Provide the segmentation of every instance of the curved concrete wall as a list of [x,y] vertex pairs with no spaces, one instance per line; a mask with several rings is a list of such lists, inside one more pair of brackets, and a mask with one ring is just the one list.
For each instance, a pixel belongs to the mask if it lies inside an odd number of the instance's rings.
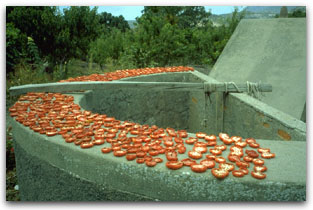
[[[137,164],[124,158],[117,158],[110,154],[101,154],[101,146],[95,146],[89,149],[82,149],[78,146],[67,143],[60,136],[48,137],[34,132],[13,120],[13,134],[15,145],[17,168],[21,199],[34,201],[59,200],[111,200],[118,201],[122,200],[135,201],[141,200],[162,201],[301,201],[306,200],[306,141],[257,140],[262,147],[270,148],[276,155],[275,159],[266,160],[267,172],[267,178],[263,180],[254,179],[250,175],[242,178],[228,177],[223,180],[216,179],[210,172],[202,173],[193,173],[188,166],[176,171],[167,169],[163,163],[152,168]],[[212,96],[208,110],[203,109],[205,97],[200,93],[189,93],[184,100],[187,107],[185,112],[194,113],[199,115],[208,113],[214,121],[214,101]],[[89,91],[85,93],[73,94],[76,104],[80,104],[83,109],[94,110],[100,110],[98,101],[106,94]],[[141,92],[125,94],[121,92],[128,90],[109,90],[107,95],[115,91],[125,97],[131,97],[131,103],[123,108],[130,106],[129,110],[137,111],[139,99],[142,104],[147,100],[141,96]],[[157,103],[151,105],[155,111],[159,112],[161,108],[172,110],[177,116],[183,113],[167,107],[176,105],[177,99],[184,96],[177,94],[172,94],[173,101],[161,105]],[[176,117],[175,119],[183,119],[178,126],[192,127],[196,124],[200,125],[203,121],[196,118],[191,119]],[[189,77],[186,81],[206,81],[211,78],[196,73],[188,76],[184,75],[176,76],[181,79]],[[112,111],[112,114],[118,114],[119,110],[111,106],[115,104],[107,104],[106,111]],[[231,135],[244,131],[240,131],[241,127],[228,128],[225,123],[225,128],[230,129]],[[154,98],[167,101],[167,97],[162,98],[164,93],[155,93]],[[160,118],[155,118],[157,124],[164,125],[162,119],[168,117],[166,113]],[[225,114],[226,123],[230,115],[236,117],[235,107],[232,112]],[[247,102],[241,97],[241,103],[246,103],[253,107],[258,102]],[[212,131],[204,126],[205,131],[217,134],[212,122]],[[252,115],[257,112],[255,107],[248,112]],[[186,153],[180,154],[179,159],[188,157]],[[150,77],[140,77],[141,80],[154,79]],[[236,96],[227,100],[240,100]],[[283,119],[275,119],[275,123],[280,123]],[[167,73],[162,76],[156,76],[161,80],[163,76],[169,76]],[[187,151],[191,150],[191,146],[187,144]],[[196,136],[192,132],[188,136]],[[164,155],[158,155],[166,160]],[[121,111],[127,115],[128,111]],[[189,118],[195,115],[189,114]],[[255,126],[250,129],[257,129]],[[222,154],[226,158],[227,154]]]

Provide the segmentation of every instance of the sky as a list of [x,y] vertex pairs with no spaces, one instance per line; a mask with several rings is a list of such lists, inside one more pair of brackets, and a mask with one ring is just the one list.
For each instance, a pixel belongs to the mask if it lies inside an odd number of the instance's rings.
[[[99,6],[97,11],[100,13],[105,12],[111,13],[114,16],[118,16],[122,15],[123,16],[125,20],[134,20],[142,14],[141,11],[143,10],[144,6]],[[220,15],[218,14],[221,14],[230,13],[234,11],[234,6],[205,6],[206,11],[212,10],[210,11],[214,14]],[[61,10],[64,10],[62,9],[67,7],[65,6],[60,6]],[[238,7],[239,10],[241,10],[245,7]]]

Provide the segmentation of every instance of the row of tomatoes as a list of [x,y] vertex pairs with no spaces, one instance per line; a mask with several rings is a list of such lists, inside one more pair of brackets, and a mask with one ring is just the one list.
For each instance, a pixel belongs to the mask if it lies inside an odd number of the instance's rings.
[[70,78],[66,80],[62,80],[59,82],[89,81],[107,81],[118,80],[124,78],[137,76],[144,75],[154,74],[158,73],[177,72],[182,72],[191,71],[195,70],[191,67],[181,66],[175,66],[171,67],[163,67],[145,68],[125,70],[118,70],[113,72],[109,72],[102,74],[94,74],[86,76],[81,76],[74,78]]
[[[72,143],[84,149],[98,145],[109,144],[100,150],[104,153],[113,153],[114,156],[119,157],[125,156],[128,161],[136,160],[140,165],[144,163],[151,168],[166,159],[166,167],[170,169],[175,170],[182,168],[183,166],[190,167],[192,171],[199,173],[204,172],[210,169],[213,175],[218,178],[225,178],[230,172],[236,177],[241,177],[249,173],[250,163],[254,165],[251,175],[256,178],[261,179],[266,177],[265,171],[267,170],[263,159],[275,158],[275,154],[270,152],[270,149],[263,148],[252,138],[243,141],[241,137],[235,136],[229,137],[226,133],[221,133],[218,138],[214,135],[208,135],[202,132],[196,133],[196,136],[188,138],[188,133],[184,130],[177,131],[172,128],[163,129],[156,126],[142,125],[135,123],[126,121],[122,122],[106,115],[95,114],[88,111],[82,111],[78,105],[74,103],[74,97],[58,93],[28,93],[20,98],[9,110],[11,115],[19,122],[36,132],[50,136],[61,135],[67,143]],[[223,158],[222,153],[229,148],[229,153],[227,158]],[[160,68],[156,71],[172,71],[172,69],[164,69]],[[187,154],[188,158],[179,158],[182,154]],[[191,150],[187,152],[187,147],[193,146]],[[176,71],[181,70],[181,68],[172,68]],[[248,146],[252,149],[243,150]],[[234,170],[237,165],[238,170]],[[162,154],[165,158],[160,157]]]

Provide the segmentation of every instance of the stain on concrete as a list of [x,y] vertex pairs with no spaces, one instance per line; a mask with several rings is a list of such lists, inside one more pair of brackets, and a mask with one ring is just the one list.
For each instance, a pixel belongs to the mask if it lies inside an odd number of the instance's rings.
[[285,140],[290,141],[291,140],[291,136],[285,131],[280,129],[279,128],[277,132],[280,137]]
[[198,103],[197,99],[193,97],[192,98],[192,102],[196,104]]
[[267,123],[263,123],[263,125],[265,128],[269,128],[270,126],[271,125]]

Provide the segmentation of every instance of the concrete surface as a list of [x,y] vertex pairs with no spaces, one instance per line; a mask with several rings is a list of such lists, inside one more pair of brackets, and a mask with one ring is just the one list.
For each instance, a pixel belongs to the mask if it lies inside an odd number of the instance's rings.
[[219,81],[224,82],[232,81],[238,83],[242,83],[247,81],[268,83],[273,85],[273,93],[265,93],[261,98],[263,102],[300,120],[303,112],[303,108],[306,101],[306,18],[277,18],[275,19],[245,19],[240,22],[209,75]]
[[[291,141],[257,139],[261,146],[270,148],[276,155],[275,159],[266,160],[266,165],[268,169],[266,180],[256,180],[249,175],[242,178],[235,178],[230,176],[223,180],[218,180],[212,176],[210,170],[202,174],[193,173],[188,167],[175,171],[167,169],[164,163],[160,164],[153,168],[149,168],[144,165],[139,165],[134,162],[130,162],[123,158],[117,158],[110,154],[105,155],[101,153],[102,146],[97,146],[84,150],[77,146],[65,142],[60,136],[48,137],[41,135],[18,123],[13,121],[13,134],[17,165],[17,172],[22,200],[38,201],[59,200],[76,200],[87,201],[92,200],[115,201],[140,201],[144,200],[153,201],[302,201],[306,200],[306,141],[295,139]],[[240,110],[248,116],[253,116],[264,106],[269,106],[256,100],[249,101],[250,96],[246,98],[234,97],[241,94],[236,94],[228,100],[244,104]],[[95,107],[93,103],[99,99],[99,95],[89,91],[90,92],[73,94],[75,102],[85,109]],[[196,80],[207,80],[211,78],[195,72],[189,77],[192,82]],[[254,130],[258,128],[246,125],[247,127],[226,128],[231,130],[231,135],[241,135],[235,129]],[[204,100],[194,103],[190,97],[185,103],[204,104]],[[135,99],[144,103],[146,99],[138,94]],[[205,111],[200,109],[199,113],[209,112],[214,116],[214,109]],[[273,123],[280,124],[283,119],[274,118]],[[130,103],[131,110],[137,109],[137,104]],[[253,107],[246,114],[244,107]],[[179,159],[186,158],[187,154],[179,155]],[[240,118],[235,115],[238,124],[242,123]],[[226,122],[231,113],[227,113],[225,118]],[[170,106],[176,105],[172,100]],[[237,104],[232,108],[235,112]],[[105,108],[109,111],[111,105]],[[192,92],[188,97],[194,96]],[[288,120],[285,124],[289,127]],[[189,136],[195,136],[191,132]],[[187,150],[192,149],[188,145]],[[161,117],[167,118],[166,114]],[[164,154],[160,156],[165,159]],[[209,133],[216,133],[205,130]],[[226,158],[227,153],[223,153]],[[163,76],[158,75],[159,79]],[[278,113],[270,113],[274,115]],[[281,114],[286,114],[276,111]]]
[[[219,180],[213,177],[210,171],[201,174],[193,173],[186,167],[176,171],[167,169],[164,164],[158,164],[155,168],[150,168],[143,165],[139,165],[132,161],[128,161],[124,158],[117,158],[110,154],[101,154],[101,146],[96,146],[92,148],[83,150],[73,144],[68,144],[60,136],[48,137],[33,132],[19,123],[13,122],[13,131],[17,160],[17,173],[19,181],[19,186],[22,200],[40,201],[47,200],[128,200],[192,201],[306,201],[306,142],[296,141],[292,142],[280,141],[257,140],[262,147],[270,148],[277,156],[273,159],[266,160],[267,172],[267,178],[263,180],[254,179],[249,175],[242,178],[235,178],[231,175],[223,180]],[[179,159],[187,157],[187,154],[179,155]],[[159,156],[164,158],[164,154]]]

